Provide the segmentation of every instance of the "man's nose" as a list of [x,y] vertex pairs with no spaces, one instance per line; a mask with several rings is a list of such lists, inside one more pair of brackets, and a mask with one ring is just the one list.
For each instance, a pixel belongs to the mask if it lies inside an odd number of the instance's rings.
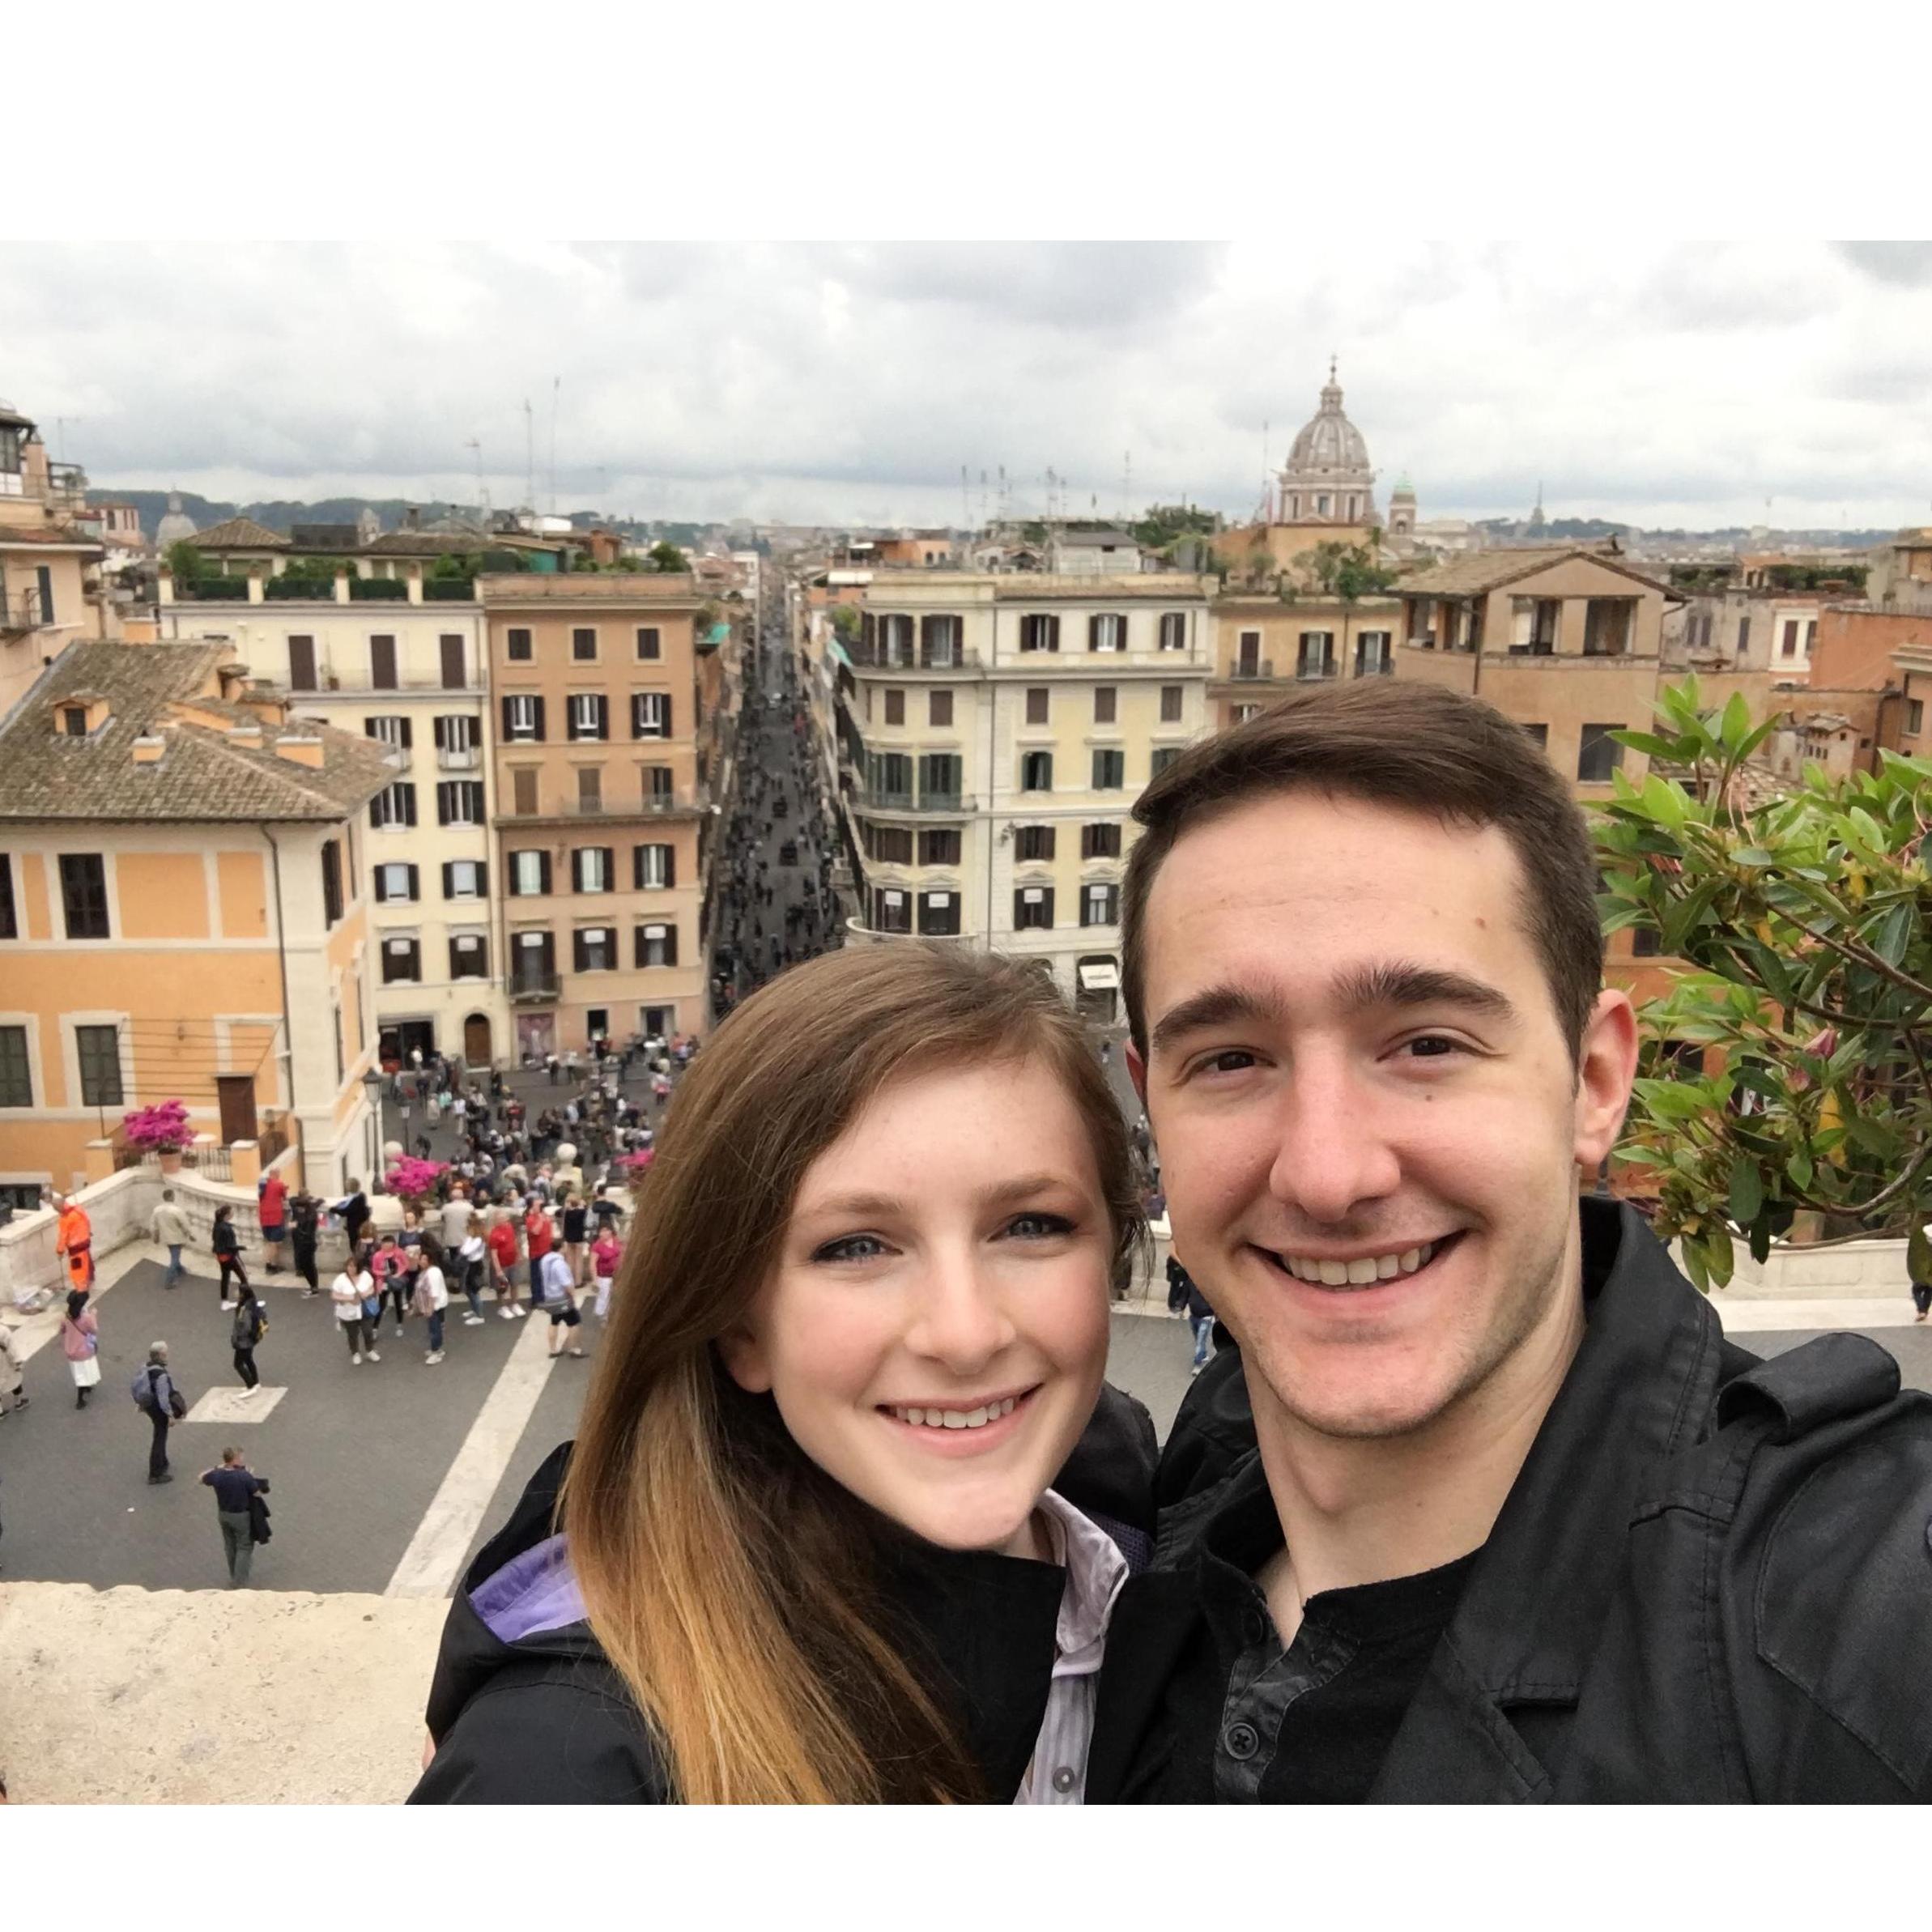
[[1389,1138],[1383,1112],[1365,1083],[1354,1075],[1345,1057],[1317,1053],[1302,1056],[1282,1088],[1276,1117],[1276,1149],[1270,1174],[1270,1192],[1313,1223],[1335,1223],[1345,1221],[1364,1204],[1394,1193],[1400,1180],[1400,1162]]

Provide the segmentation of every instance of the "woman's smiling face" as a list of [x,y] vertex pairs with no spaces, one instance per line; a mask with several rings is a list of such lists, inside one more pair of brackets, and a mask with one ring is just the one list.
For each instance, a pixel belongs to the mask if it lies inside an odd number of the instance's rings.
[[925,1539],[945,1547],[1032,1552],[1031,1515],[1090,1419],[1104,1370],[1113,1237],[1092,1147],[1076,1104],[1044,1064],[1025,1061],[923,1074],[888,1086],[806,1172],[793,1205],[779,1262],[740,1326],[720,1343],[729,1371],[744,1389],[771,1393],[789,1432],[808,1456],[848,1490]]

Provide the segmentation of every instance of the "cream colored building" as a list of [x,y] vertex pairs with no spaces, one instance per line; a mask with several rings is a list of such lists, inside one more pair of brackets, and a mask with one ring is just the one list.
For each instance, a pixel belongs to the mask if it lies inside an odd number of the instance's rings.
[[848,928],[855,942],[915,934],[960,939],[1037,962],[1085,1011],[1110,1023],[1117,1012],[1120,879],[1134,832],[1130,809],[1152,773],[1209,727],[1206,697],[1213,662],[1206,581],[1194,575],[1148,573],[1117,577],[926,571],[877,571],[864,588],[859,637],[849,646],[820,631],[837,690],[836,759],[861,909]]
[[504,985],[503,934],[489,853],[492,787],[483,611],[479,602],[264,598],[260,601],[189,602],[174,598],[159,606],[164,637],[219,637],[246,666],[259,689],[287,700],[296,713],[383,743],[395,777],[364,812],[378,1052],[384,1062],[401,1063],[415,1049],[461,1056],[476,1066],[509,1057],[514,1049]]

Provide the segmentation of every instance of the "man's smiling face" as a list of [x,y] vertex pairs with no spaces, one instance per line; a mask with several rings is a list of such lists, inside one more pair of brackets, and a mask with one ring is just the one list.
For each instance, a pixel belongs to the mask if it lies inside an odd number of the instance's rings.
[[1602,994],[1585,1044],[1581,1083],[1525,918],[1523,874],[1506,836],[1494,827],[1446,826],[1432,815],[1311,792],[1290,792],[1232,807],[1185,833],[1159,868],[1147,908],[1144,985],[1148,1062],[1134,1062],[1157,1139],[1178,1253],[1242,1343],[1254,1400],[1329,1436],[1382,1437],[1415,1432],[1555,1336],[1575,1313],[1577,1163],[1594,1168],[1611,1146],[1628,1092],[1628,1002]]

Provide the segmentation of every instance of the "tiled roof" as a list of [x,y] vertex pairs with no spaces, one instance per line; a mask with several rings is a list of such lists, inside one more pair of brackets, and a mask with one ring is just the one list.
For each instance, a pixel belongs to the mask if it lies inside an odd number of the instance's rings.
[[[125,645],[91,640],[70,645],[0,728],[0,821],[74,820],[238,822],[334,821],[358,809],[395,777],[379,744],[307,720],[279,728],[240,705],[200,694],[215,685],[215,670],[235,657],[227,644]],[[53,713],[61,699],[84,693],[108,700],[109,721],[87,740],[57,735]],[[281,737],[321,739],[324,761],[319,769],[297,763],[273,748]],[[193,712],[262,730],[260,749],[238,746],[221,730],[182,715],[191,706]],[[166,750],[155,763],[135,763],[134,740],[155,734],[164,738]]]
[[1616,572],[1647,586],[1666,590],[1667,587],[1632,568],[1626,560],[1581,543],[1538,548],[1518,548],[1475,552],[1458,557],[1399,582],[1399,594],[1409,596],[1470,596],[1484,594],[1513,581],[1572,559],[1581,560]]
[[11,526],[0,522],[0,547],[27,544],[55,547],[80,547],[98,551],[99,544],[84,532],[67,526],[55,525]]
[[379,537],[364,547],[364,555],[434,557],[446,554],[466,554],[491,547],[492,540],[470,532],[396,531]]
[[290,549],[291,539],[245,516],[236,516],[185,539],[199,548]]

